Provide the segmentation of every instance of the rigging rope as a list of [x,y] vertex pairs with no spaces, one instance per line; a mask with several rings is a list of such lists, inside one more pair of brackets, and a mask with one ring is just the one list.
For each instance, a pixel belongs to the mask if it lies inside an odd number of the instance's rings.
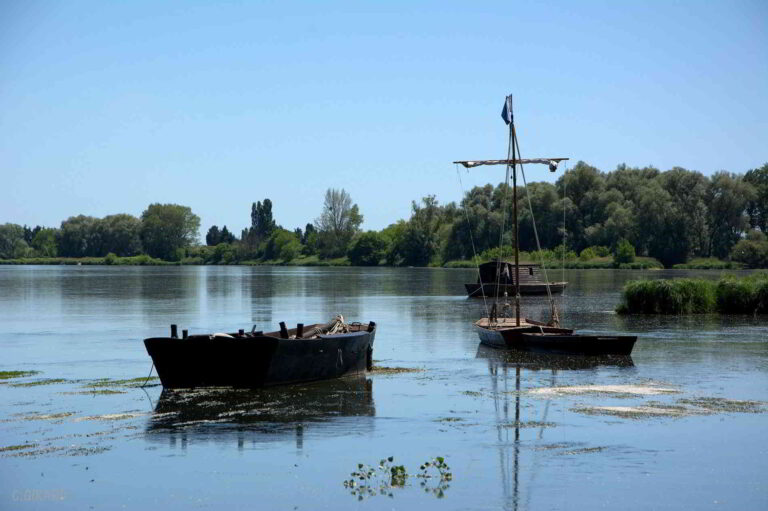
[[[480,290],[483,298],[484,306],[486,313],[486,317],[489,317],[487,301],[483,285],[481,271],[480,273],[479,260],[476,250],[473,237],[473,231],[467,207],[464,207],[470,238],[473,254],[473,262],[475,263],[478,275],[478,279],[480,283]],[[455,164],[458,179],[463,198],[465,193],[459,170],[458,164]]]
[[[566,175],[568,170],[566,160],[563,175],[563,235],[562,266],[562,282],[566,283],[565,266],[565,256],[567,244],[566,210],[566,204],[565,200],[567,196],[566,190],[567,184]],[[563,289],[561,295],[561,304],[562,312],[565,313],[565,291],[567,286],[563,283]]]
[[[559,317],[556,305],[553,299],[546,270],[546,265],[541,248],[531,201],[529,188],[527,184],[524,172],[523,166],[521,163],[521,174],[526,192],[526,196],[529,209],[531,215],[537,250],[540,256],[540,259],[545,281],[547,293],[550,305],[552,319],[551,320],[554,326],[559,326]],[[520,153],[519,143],[515,137],[514,143],[515,142],[517,148],[518,158]]]

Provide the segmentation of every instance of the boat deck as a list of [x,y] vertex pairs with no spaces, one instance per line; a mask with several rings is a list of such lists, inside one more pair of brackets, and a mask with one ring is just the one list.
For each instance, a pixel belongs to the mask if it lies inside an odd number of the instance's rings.
[[524,318],[520,318],[520,325],[518,326],[515,318],[502,317],[491,323],[489,318],[482,318],[474,323],[478,327],[490,329],[500,329],[521,328],[542,327],[547,325],[537,322],[531,322]]

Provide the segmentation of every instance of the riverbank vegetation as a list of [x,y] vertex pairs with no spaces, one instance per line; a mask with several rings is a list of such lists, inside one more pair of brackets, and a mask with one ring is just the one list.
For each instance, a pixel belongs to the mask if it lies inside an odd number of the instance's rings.
[[[251,204],[249,225],[237,235],[225,226],[212,226],[205,235],[205,244],[199,244],[200,220],[189,207],[173,204],[150,204],[139,218],[124,213],[98,218],[82,215],[67,218],[56,228],[0,224],[0,264],[249,264],[472,267],[478,262],[511,257],[514,244],[511,230],[503,235],[504,249],[498,249],[500,225],[512,225],[512,211],[502,212],[502,204],[512,194],[509,186],[488,184],[470,189],[459,203],[440,204],[434,195],[412,202],[410,218],[398,220],[380,231],[362,231],[363,213],[345,190],[328,189],[317,218],[301,228],[285,229],[274,220],[270,198]],[[632,168],[620,164],[613,172],[603,172],[581,161],[553,183],[535,182],[518,190],[523,197],[529,194],[542,249],[537,251],[530,211],[522,205],[519,212],[521,261],[571,268],[615,268],[642,269],[667,267],[713,269],[768,268],[768,163],[741,175],[721,171],[709,177],[679,167],[663,172],[652,167]]]
[[688,279],[633,280],[626,283],[622,292],[622,300],[616,311],[621,314],[692,314],[703,313],[768,314],[768,273],[762,272],[742,277],[726,276],[718,280]]

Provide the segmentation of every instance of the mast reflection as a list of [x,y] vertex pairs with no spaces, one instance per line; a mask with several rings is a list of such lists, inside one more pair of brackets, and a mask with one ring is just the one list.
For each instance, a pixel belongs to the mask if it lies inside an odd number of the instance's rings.
[[[499,350],[479,345],[476,358],[487,359],[494,405],[503,500],[503,509],[517,511],[520,506],[520,450],[521,446],[520,429],[526,425],[521,424],[521,380],[523,369],[528,369],[534,371],[551,370],[551,385],[554,386],[557,373],[562,370],[587,370],[605,366],[612,366],[624,368],[635,367],[631,356],[575,356],[531,353],[514,350]],[[538,440],[543,437],[550,402],[547,399],[539,423]],[[514,369],[514,423],[510,419],[510,374]],[[535,473],[535,467],[529,467],[532,480]],[[510,439],[510,430],[514,432]],[[525,500],[530,500],[530,493]]]

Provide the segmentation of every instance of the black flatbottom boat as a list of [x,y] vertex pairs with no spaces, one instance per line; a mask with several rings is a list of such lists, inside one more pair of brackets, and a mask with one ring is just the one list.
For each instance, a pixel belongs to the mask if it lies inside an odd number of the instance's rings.
[[513,349],[525,352],[584,355],[630,355],[638,336],[596,335],[575,334],[569,329],[551,327],[541,323],[526,319],[522,320],[520,326],[514,326],[514,318],[500,318],[488,325],[488,321],[484,318],[474,324],[483,345],[495,348]]
[[573,354],[562,354],[546,352],[532,352],[513,349],[506,349],[502,350],[489,347],[481,343],[477,348],[476,359],[486,359],[504,367],[518,367],[536,371],[541,370],[575,370],[592,369],[602,366],[609,366],[625,368],[635,367],[631,355],[613,355],[599,354],[595,355]]
[[283,322],[279,331],[265,333],[257,331],[203,335],[184,335],[179,339],[173,325],[171,337],[157,337],[145,339],[144,344],[152,359],[163,387],[169,388],[220,387],[253,388],[337,378],[349,374],[363,373],[372,368],[372,355],[376,326],[374,322],[345,324],[338,318],[330,323],[305,326],[300,324],[294,329],[286,329]]

